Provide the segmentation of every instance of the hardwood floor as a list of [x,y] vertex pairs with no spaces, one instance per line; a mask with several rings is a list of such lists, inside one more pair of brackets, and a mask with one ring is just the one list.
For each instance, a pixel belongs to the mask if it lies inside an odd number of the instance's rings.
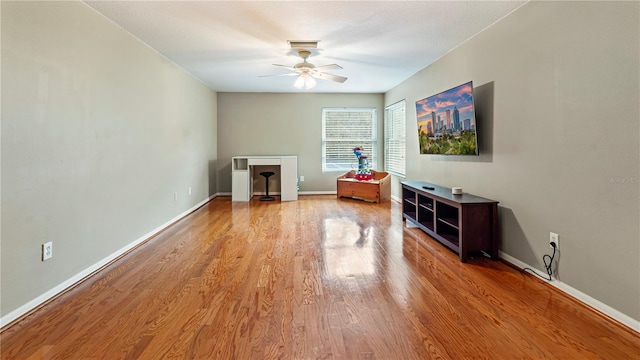
[[99,273],[1,334],[1,359],[439,359],[640,359],[640,336],[598,314],[542,282],[496,261],[480,258],[463,265],[455,254],[417,230],[404,228],[399,203],[372,204],[348,199],[336,200],[335,196],[301,196],[299,202],[268,202],[232,203],[229,198],[217,198]]

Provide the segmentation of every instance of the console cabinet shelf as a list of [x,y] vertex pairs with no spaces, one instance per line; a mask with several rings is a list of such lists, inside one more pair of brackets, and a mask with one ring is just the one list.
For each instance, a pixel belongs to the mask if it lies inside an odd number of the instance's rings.
[[498,250],[499,236],[497,206],[498,202],[468,194],[455,195],[451,193],[451,189],[424,182],[402,182],[402,199],[403,219],[418,227],[430,236],[458,254],[461,262],[466,262],[472,253],[483,252],[487,254],[494,260],[498,260]]

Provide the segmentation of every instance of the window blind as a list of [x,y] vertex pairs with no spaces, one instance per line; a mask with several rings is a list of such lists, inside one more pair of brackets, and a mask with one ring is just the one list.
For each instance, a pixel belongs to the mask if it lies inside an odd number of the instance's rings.
[[386,107],[385,112],[384,160],[385,164],[385,171],[404,177],[406,174],[406,140],[406,132],[405,101],[403,100]]
[[337,109],[329,108],[323,108],[322,115],[322,172],[344,172],[357,168],[357,159],[353,152],[354,147],[359,147],[363,149],[362,153],[367,155],[370,164],[370,168],[375,169],[377,162],[376,150],[377,146],[377,134],[376,127],[377,117],[375,108],[341,108]]

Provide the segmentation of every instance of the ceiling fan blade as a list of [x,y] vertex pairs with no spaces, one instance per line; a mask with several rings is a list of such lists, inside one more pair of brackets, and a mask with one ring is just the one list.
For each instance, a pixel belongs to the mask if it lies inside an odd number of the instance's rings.
[[343,68],[340,66],[336,64],[329,64],[331,65],[318,66],[313,69],[321,72],[338,70],[342,70]]
[[274,66],[282,67],[288,69],[292,71],[296,71],[296,69],[292,67],[286,65],[276,64],[271,64]]
[[335,82],[343,83],[348,79],[345,77],[339,76],[325,73],[321,73],[318,72],[314,73],[310,73],[313,77],[324,80],[334,81]]

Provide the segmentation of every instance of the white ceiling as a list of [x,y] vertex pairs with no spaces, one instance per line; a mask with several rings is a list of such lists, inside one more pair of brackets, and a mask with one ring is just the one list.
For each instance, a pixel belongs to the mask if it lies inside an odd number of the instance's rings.
[[[217,91],[224,92],[302,92],[381,93],[389,90],[465,41],[522,5],[527,1],[92,1],[86,0],[87,4]],[[296,52],[291,50],[286,40],[320,40],[317,50],[313,50],[309,62],[319,66],[336,63],[344,68],[332,74],[349,77],[343,84],[320,80],[312,90],[299,90],[291,86],[296,78],[287,76],[258,77],[264,75],[288,73],[286,69],[276,67],[271,64],[293,65],[301,61]]]

